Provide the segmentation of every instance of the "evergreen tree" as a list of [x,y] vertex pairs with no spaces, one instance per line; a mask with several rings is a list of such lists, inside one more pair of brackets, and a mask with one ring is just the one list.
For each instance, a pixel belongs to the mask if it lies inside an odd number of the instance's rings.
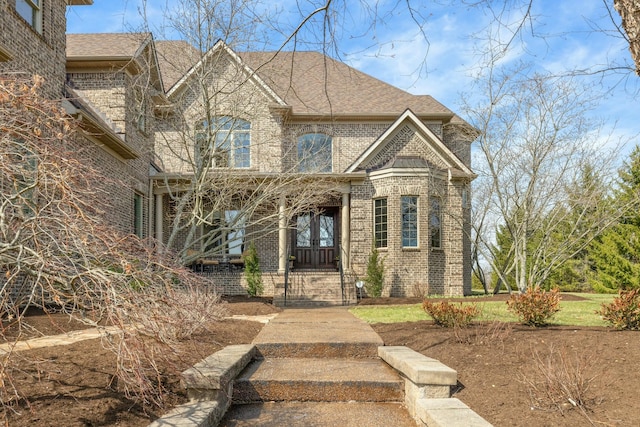
[[[552,237],[555,246],[564,245],[568,234],[574,233],[580,237],[575,239],[576,253],[569,259],[551,269],[551,273],[544,285],[545,290],[557,288],[563,291],[583,291],[589,289],[590,285],[588,282],[590,269],[588,253],[593,240],[595,230],[587,224],[591,221],[591,216],[599,216],[599,212],[606,211],[611,205],[608,188],[604,185],[598,171],[590,164],[586,164],[582,169],[578,181],[573,184],[571,188],[567,189],[569,215],[566,215],[567,220],[562,227],[559,227]],[[596,203],[589,202],[587,206],[584,202],[598,196],[600,200]]]
[[250,297],[256,296],[262,294],[263,290],[263,284],[260,266],[259,265],[259,260],[254,242],[251,242],[248,249],[247,253],[244,257],[244,262],[245,268],[244,273],[247,284],[247,291]]
[[620,181],[619,188],[616,194],[616,202],[627,207],[626,213],[617,224],[597,239],[590,249],[589,256],[593,273],[591,280],[592,288],[599,292],[615,292],[619,289],[625,289],[640,288],[640,213],[637,209],[640,205],[640,147],[636,146],[620,173]]
[[368,259],[365,281],[367,294],[372,297],[381,297],[384,286],[384,262],[375,246],[373,246]]

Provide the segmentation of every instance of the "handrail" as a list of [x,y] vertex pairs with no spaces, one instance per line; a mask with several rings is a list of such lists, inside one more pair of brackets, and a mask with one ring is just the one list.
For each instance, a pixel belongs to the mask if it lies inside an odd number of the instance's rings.
[[340,277],[341,288],[342,296],[342,305],[347,305],[347,299],[345,293],[344,273],[342,260],[344,259],[344,255],[342,252],[342,247],[340,244],[338,247],[339,251],[338,264],[338,266]]
[[287,305],[288,280],[289,274],[289,267],[290,263],[289,256],[289,249],[287,244],[287,247],[286,254],[287,258],[285,263],[284,280],[284,307],[288,306]]

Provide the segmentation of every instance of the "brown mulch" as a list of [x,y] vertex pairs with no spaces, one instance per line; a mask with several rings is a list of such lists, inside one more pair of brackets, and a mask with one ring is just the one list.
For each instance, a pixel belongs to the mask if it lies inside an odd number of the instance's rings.
[[[496,426],[635,426],[640,418],[640,402],[635,391],[640,384],[640,335],[636,332],[618,332],[603,328],[550,327],[538,329],[509,324],[474,324],[471,328],[457,331],[437,327],[429,321],[371,325],[388,345],[405,345],[436,359],[457,370],[459,383],[454,395]],[[145,426],[164,412],[137,404],[124,397],[113,380],[114,355],[102,346],[100,340],[90,340],[67,346],[52,347],[24,352],[25,362],[13,375],[21,392],[29,398],[4,413],[10,426]],[[208,325],[207,331],[184,343],[184,348],[165,380],[170,392],[168,405],[177,404],[187,400],[179,385],[177,373],[226,345],[251,342],[262,327],[261,323],[228,319]],[[545,398],[534,392],[534,385],[542,392],[540,373],[535,368],[545,362],[543,372],[558,373],[557,367],[576,365],[574,376],[590,383],[583,397],[585,411],[562,399],[550,404],[553,393]],[[233,298],[228,300],[229,314],[267,314],[279,311],[266,299]],[[75,327],[64,317],[38,315],[35,311],[28,319],[38,330],[44,330],[53,322],[52,330],[69,329]],[[396,298],[386,303],[401,303]]]

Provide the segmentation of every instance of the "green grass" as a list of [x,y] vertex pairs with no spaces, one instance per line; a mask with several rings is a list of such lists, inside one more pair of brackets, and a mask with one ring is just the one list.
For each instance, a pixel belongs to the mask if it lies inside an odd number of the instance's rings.
[[[616,295],[592,294],[575,294],[587,299],[580,301],[561,301],[560,306],[561,310],[551,320],[551,325],[596,326],[606,326],[606,323],[594,312],[600,309],[601,304],[611,302]],[[357,317],[369,323],[386,323],[409,322],[431,319],[422,309],[421,304],[409,305],[371,306],[363,306],[355,307],[350,310]],[[462,304],[477,304],[481,310],[481,316],[476,320],[483,321],[492,321],[515,322],[519,321],[516,316],[507,311],[507,306],[505,302],[483,301],[481,297],[474,297]]]

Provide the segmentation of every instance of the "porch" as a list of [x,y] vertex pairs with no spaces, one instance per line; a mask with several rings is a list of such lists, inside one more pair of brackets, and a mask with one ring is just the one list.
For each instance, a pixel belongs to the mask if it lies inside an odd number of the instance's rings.
[[[276,272],[262,272],[264,287],[264,296],[272,296],[274,305],[290,307],[313,307],[347,305],[357,304],[357,295],[355,285],[355,277],[348,273],[341,275],[339,271],[331,270],[298,270],[283,274]],[[216,291],[221,294],[229,296],[238,295],[246,295],[246,284],[242,270],[218,270],[211,268],[196,273],[213,280]]]

